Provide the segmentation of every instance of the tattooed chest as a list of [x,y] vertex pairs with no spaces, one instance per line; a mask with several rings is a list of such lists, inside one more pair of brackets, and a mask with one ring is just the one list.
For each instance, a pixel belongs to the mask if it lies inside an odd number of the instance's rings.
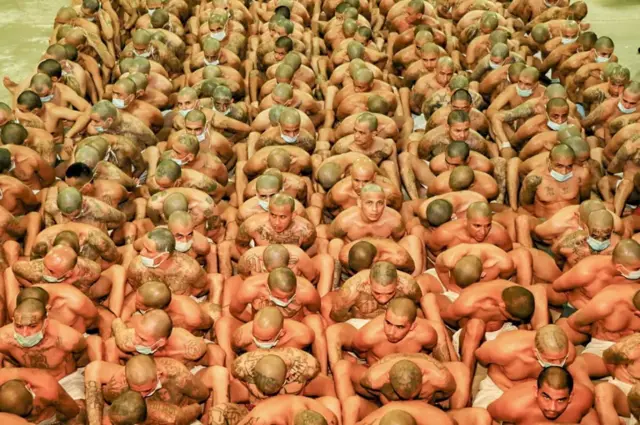
[[66,360],[70,360],[69,356],[60,350],[52,349],[42,350],[35,351],[29,350],[23,353],[22,358],[22,366],[27,368],[50,369],[54,369],[61,365]]
[[270,244],[294,244],[299,246],[301,242],[301,236],[299,231],[296,232],[292,229],[286,229],[285,231],[277,233],[272,230],[265,227],[258,228],[258,234],[260,238],[264,241],[266,241]]
[[384,312],[385,308],[378,303],[372,295],[368,294],[362,294],[356,302],[353,308],[354,315],[358,318],[373,318]]

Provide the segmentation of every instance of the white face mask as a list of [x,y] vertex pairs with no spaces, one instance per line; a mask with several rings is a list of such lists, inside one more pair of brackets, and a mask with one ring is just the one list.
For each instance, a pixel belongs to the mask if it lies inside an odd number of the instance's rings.
[[565,45],[570,44],[576,42],[578,37],[570,38],[562,37],[562,44]]
[[156,268],[160,266],[164,261],[164,260],[157,264],[155,264],[155,260],[164,254],[165,253],[161,253],[153,257],[149,257],[141,256],[141,261],[143,265],[144,266],[148,268]]
[[33,399],[34,400],[35,400],[36,396],[34,392],[30,387],[31,386],[25,385],[25,389],[29,392]]
[[213,65],[219,65],[219,59],[216,59],[212,61],[208,61],[205,56],[204,59],[204,64],[208,66]]
[[281,134],[281,138],[286,142],[284,143],[291,144],[296,143],[299,135],[293,136],[289,136],[282,133]]
[[633,271],[626,274],[626,273],[621,272],[622,276],[629,280],[636,280],[640,279],[640,270],[635,270],[637,271]]
[[42,277],[43,280],[48,283],[59,283],[65,280],[65,276],[58,278],[51,276],[43,274]]
[[595,59],[596,63],[604,63],[609,62],[610,57],[603,57],[596,54],[596,58]]
[[196,137],[198,141],[198,142],[203,143],[206,137],[206,131],[203,131],[203,132],[197,135]]
[[540,354],[538,350],[534,348],[535,355],[538,362],[543,369],[545,368],[552,367],[563,367],[565,364],[568,354],[562,361],[562,362],[557,364],[548,362],[542,359]]
[[270,301],[272,301],[276,306],[281,307],[287,307],[293,302],[295,298],[295,293],[289,300],[285,301],[284,301],[274,297],[270,294],[269,297]]
[[134,55],[137,57],[148,58],[150,57],[152,53],[149,50],[142,53],[138,53],[138,52],[134,50]]
[[148,12],[149,16],[153,16],[154,14],[157,10],[158,9],[154,8],[152,9],[148,9]]
[[106,131],[104,127],[98,126],[94,126],[94,130],[95,129],[97,133],[104,133]]
[[531,96],[533,92],[533,90],[531,89],[522,89],[517,85],[516,84],[516,88],[518,96],[526,98]]
[[258,200],[258,204],[264,211],[268,211],[269,203],[269,201],[260,199]]
[[231,106],[227,107],[227,108],[224,112],[220,111],[214,106],[215,111],[226,116],[228,116],[231,112]]
[[175,158],[171,158],[171,160],[175,163],[180,166],[184,165],[184,161],[180,159]]
[[183,117],[186,117],[187,114],[193,110],[194,109],[188,109],[184,110],[179,110],[179,114]]
[[125,101],[121,99],[115,98],[113,98],[112,101],[113,104],[116,108],[120,109],[124,109],[125,107]]
[[221,41],[225,39],[226,35],[226,31],[223,30],[219,31],[210,33],[210,37],[218,41]]
[[252,337],[254,343],[258,348],[263,349],[270,349],[276,346],[279,341],[280,334],[278,334],[278,335],[273,341],[269,341],[267,342],[258,340],[254,337]]
[[636,111],[636,107],[632,108],[625,108],[620,100],[618,103],[618,109],[624,114],[630,114],[635,112]]
[[157,384],[155,388],[150,393],[145,396],[145,398],[147,398],[151,396],[155,393],[160,389],[162,388],[162,385],[159,378],[157,378]]
[[495,70],[501,67],[501,64],[497,64],[490,60],[489,63],[489,67],[493,70]]
[[86,17],[85,19],[90,22],[95,22],[96,18],[92,16],[93,17]]
[[193,241],[194,240],[190,240],[187,242],[180,242],[176,241],[175,247],[177,251],[184,253],[185,252],[190,251],[188,250],[192,247]]
[[26,348],[30,348],[40,343],[44,337],[43,330],[42,330],[30,336],[24,336],[14,331],[14,338],[19,345]]
[[[149,347],[142,345],[135,345],[135,350],[140,354],[147,355],[151,355],[155,353],[158,349],[158,348],[153,349]],[[152,393],[156,391],[159,388],[157,387]]]
[[558,131],[565,127],[566,123],[559,124],[555,122],[548,119],[547,124],[548,128],[549,128],[554,131]]
[[573,177],[573,173],[571,172],[570,172],[566,174],[562,174],[554,170],[551,170],[550,173],[551,177],[555,180],[559,182],[565,182],[572,178]]
[[40,97],[40,99],[43,104],[49,102],[53,99],[54,95],[52,94],[50,94],[44,97]]
[[590,236],[587,238],[587,242],[591,249],[598,252],[602,251],[608,248],[611,244],[611,243],[610,239],[609,239],[602,241],[596,239]]

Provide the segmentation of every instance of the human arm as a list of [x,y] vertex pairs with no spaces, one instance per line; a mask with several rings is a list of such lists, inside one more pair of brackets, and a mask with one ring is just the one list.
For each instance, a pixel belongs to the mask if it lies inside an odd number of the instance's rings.
[[535,198],[536,194],[538,188],[542,182],[542,177],[537,175],[529,174],[525,179],[523,183],[522,187],[520,191],[520,200],[523,205],[531,205],[535,202]]

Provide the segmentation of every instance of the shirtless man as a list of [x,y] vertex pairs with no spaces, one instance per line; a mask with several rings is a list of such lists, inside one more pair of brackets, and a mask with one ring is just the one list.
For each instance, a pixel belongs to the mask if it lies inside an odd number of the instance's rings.
[[163,126],[164,120],[160,110],[154,106],[142,100],[136,99],[137,88],[135,83],[132,79],[124,77],[117,81],[112,87],[112,103],[120,110],[134,115],[144,123],[148,127],[153,130],[157,131]]
[[608,375],[609,371],[602,357],[604,351],[622,338],[636,332],[640,324],[640,319],[636,316],[640,306],[640,285],[627,283],[620,285],[611,285],[602,290],[587,303],[570,316],[567,322],[570,328],[567,332],[575,343],[582,342],[586,339],[584,335],[591,335],[591,339],[576,361],[576,367],[581,373],[575,372],[577,380],[588,385],[588,378],[584,375],[585,371],[589,377],[602,377]]
[[5,368],[0,373],[0,411],[12,413],[25,418],[34,423],[46,423],[64,418],[69,421],[73,420],[80,412],[79,406],[50,374],[44,370],[33,368]]
[[565,367],[571,365],[575,359],[576,353],[574,347],[563,330],[558,325],[546,325],[534,331],[524,330],[514,330],[503,333],[493,340],[485,342],[476,350],[475,354],[479,362],[488,369],[488,376],[481,382],[479,391],[474,399],[473,406],[486,408],[511,388],[525,381],[535,379],[546,368],[552,366]]
[[277,419],[277,423],[283,425],[338,425],[341,414],[339,404],[336,399],[327,397],[316,400],[302,396],[290,395],[279,395],[261,402],[236,425],[250,425],[260,418],[269,417],[273,420]]
[[344,246],[341,250],[339,256],[339,260],[344,271],[349,274],[354,274],[363,270],[371,268],[374,263],[380,261],[385,261],[391,263],[400,271],[416,275],[415,267],[412,259],[407,250],[394,241],[380,238],[362,238]]
[[586,387],[578,383],[574,383],[572,376],[564,369],[556,366],[551,366],[543,370],[538,377],[536,387],[530,382],[522,383],[510,389],[496,401],[489,405],[488,410],[494,420],[509,422],[518,425],[534,424],[543,422],[578,423],[587,423],[588,419],[597,420],[595,412],[591,407],[594,400],[593,393]]
[[[197,419],[201,413],[201,407],[196,403],[205,401],[209,396],[209,389],[179,361],[168,358],[155,358],[143,355],[139,355],[130,359],[125,366],[101,361],[95,361],[90,363],[85,370],[84,382],[87,398],[87,417],[89,425],[98,425],[102,424],[104,401],[112,402],[121,394],[128,390],[135,391],[150,401],[164,401],[174,405],[192,405],[189,415],[194,415],[192,420]],[[195,400],[196,404],[188,403],[188,399]]]
[[[530,323],[535,330],[548,324],[548,308],[544,288],[533,286],[528,289],[504,280],[493,280],[495,281],[476,283],[462,290],[459,297],[440,314],[446,323],[460,322],[462,326],[453,336],[454,349],[461,355],[461,359],[474,375],[476,363],[475,351],[480,345],[483,340],[492,340],[502,333],[517,329],[513,323]],[[481,310],[478,305],[485,305]]]
[[25,299],[14,311],[14,323],[6,325],[0,329],[0,350],[5,360],[11,362],[19,367],[28,367],[47,370],[50,375],[55,378],[70,396],[75,400],[85,399],[82,384],[78,385],[78,380],[82,380],[82,373],[77,369],[76,360],[86,349],[86,341],[82,334],[73,329],[47,317],[46,306],[36,299]]
[[83,196],[81,192],[72,187],[67,187],[57,192],[57,196],[53,199],[50,195],[45,203],[45,212],[55,224],[66,224],[70,222],[76,222],[90,224],[106,232],[107,230],[116,228],[123,224],[126,218],[124,213],[102,201],[95,198]]

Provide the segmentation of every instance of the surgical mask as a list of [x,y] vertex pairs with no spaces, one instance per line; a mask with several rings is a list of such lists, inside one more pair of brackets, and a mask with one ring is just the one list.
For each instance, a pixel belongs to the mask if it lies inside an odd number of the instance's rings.
[[178,251],[183,253],[188,251],[191,247],[193,243],[193,240],[191,240],[187,242],[180,242],[176,241],[175,248]]
[[558,131],[565,127],[566,123],[559,124],[549,119],[547,122],[547,127],[554,131]]
[[155,388],[150,393],[145,396],[145,398],[147,398],[151,396],[155,393],[160,389],[162,388],[162,383],[161,385],[160,379],[157,379],[158,382]]
[[281,307],[287,307],[292,303],[295,298],[295,294],[289,299],[290,300],[284,301],[274,297],[270,294],[269,297],[270,301],[272,301],[276,306]]
[[159,257],[165,253],[160,253],[162,254],[159,254],[154,257],[149,257],[141,256],[141,261],[143,265],[144,266],[148,268],[157,268],[162,262],[155,264],[155,260]]
[[151,16],[153,16],[157,9],[153,8],[154,9],[148,9],[148,14]]
[[149,58],[151,55],[151,51],[146,51],[142,53],[138,53],[138,52],[134,50],[134,54],[136,57]]
[[595,57],[596,63],[604,63],[609,62],[610,57],[603,57],[599,55],[596,55],[596,59]]
[[269,206],[269,201],[260,199],[258,201],[258,205],[265,211],[267,211]]
[[113,98],[112,101],[113,105],[117,108],[119,109],[123,109],[125,108],[125,104],[124,100],[116,98]]
[[565,45],[573,43],[577,41],[577,37],[571,38],[562,37],[562,44]]
[[257,340],[254,336],[253,338],[252,336],[254,344],[259,348],[262,349],[270,349],[276,346],[279,340],[278,338],[272,341],[266,342]]
[[298,139],[298,135],[294,136],[289,136],[282,133],[281,134],[281,138],[286,142],[284,143],[291,144],[296,143],[297,139]]
[[558,172],[554,170],[551,170],[550,173],[551,177],[555,179],[556,181],[560,182],[564,182],[572,178],[573,177],[573,173],[571,172],[564,174]]
[[65,280],[65,277],[63,276],[59,278],[43,274],[42,277],[43,280],[48,283],[59,283]]
[[24,336],[14,331],[14,338],[18,343],[21,347],[30,348],[40,343],[44,337],[42,330],[30,336]]
[[534,349],[537,361],[543,369],[550,367],[564,367],[564,366],[566,362],[566,356],[562,361],[562,362],[558,364],[545,361],[541,358],[539,351],[536,349]]
[[206,131],[201,132],[203,133],[197,135],[196,137],[198,141],[199,142],[203,142],[205,140],[206,136]]
[[[156,349],[152,349],[149,347],[142,345],[135,345],[135,350],[140,354],[146,355],[150,355],[154,354],[157,350],[157,347]],[[159,388],[155,388],[157,389],[152,392],[154,392]]]
[[205,56],[204,61],[205,65],[209,66],[212,65],[219,65],[219,63],[220,63],[218,59],[216,59],[212,61],[208,61]]
[[33,399],[34,401],[36,397],[36,396],[32,389],[31,390],[30,386],[25,385],[25,389],[29,392]]
[[14,158],[13,160],[12,158],[10,167],[8,171],[11,172],[16,168],[16,164]]
[[528,97],[532,95],[533,91],[532,89],[522,89],[518,86],[516,84],[516,88],[518,96],[523,97]]
[[618,103],[618,109],[624,114],[630,114],[636,111],[636,107],[632,108],[625,108],[620,100]]
[[497,64],[490,60],[489,63],[489,67],[493,70],[495,70],[501,67],[501,64]]
[[226,31],[222,30],[223,31],[212,32],[210,35],[210,37],[218,41],[221,41],[225,39],[226,35]]
[[40,97],[41,102],[44,103],[50,102],[53,99],[54,95],[52,94],[50,94],[44,97]]
[[189,109],[185,110],[179,110],[179,114],[183,117],[186,117],[187,114],[193,110],[194,109]]
[[97,130],[95,131],[99,133],[103,133],[105,132],[105,128],[100,126],[94,126],[94,129]]
[[180,166],[184,165],[184,161],[180,159],[175,158],[171,158],[171,160],[175,163]]
[[95,22],[95,20],[96,18],[92,16],[93,17],[86,17],[85,19],[90,22]]
[[629,274],[621,272],[622,276],[629,280],[636,280],[640,279],[640,270],[636,270],[628,273]]
[[610,239],[609,239],[602,241],[596,239],[590,236],[587,239],[587,241],[588,245],[595,251],[599,252],[604,250],[608,248],[609,247],[611,243]]
[[226,116],[228,116],[231,112],[231,106],[228,106],[226,110],[223,112],[219,110],[214,106],[213,110],[214,109],[217,112]]

